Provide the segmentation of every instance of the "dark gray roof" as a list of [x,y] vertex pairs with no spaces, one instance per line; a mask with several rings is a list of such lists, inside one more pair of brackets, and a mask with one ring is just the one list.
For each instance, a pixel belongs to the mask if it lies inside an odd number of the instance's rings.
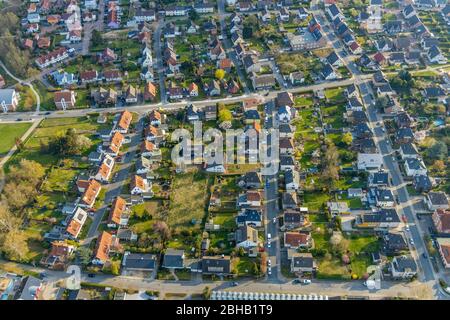
[[411,256],[402,256],[400,257],[396,257],[393,263],[395,270],[399,272],[404,272],[408,269],[414,272],[415,271],[417,271],[417,266],[414,260]]
[[293,266],[299,268],[313,268],[314,264],[314,260],[311,253],[298,253],[300,254],[296,254],[292,259],[293,259]]
[[137,269],[146,269],[151,270],[155,268],[157,259],[157,255],[152,254],[131,253],[124,256],[123,266],[126,268]]
[[231,260],[229,256],[221,257],[223,256],[204,256],[202,259],[202,271],[208,273],[230,273],[231,271]]
[[376,184],[388,184],[388,178],[389,176],[387,172],[376,172],[372,174],[371,183]]
[[170,268],[182,268],[184,265],[184,251],[182,250],[178,250],[169,248],[166,251],[163,258],[163,267]]
[[448,200],[446,194],[443,192],[429,192],[428,194],[428,198],[434,206],[435,205],[444,205],[448,204]]
[[280,156],[280,164],[283,165],[294,165],[294,160],[293,156]]
[[417,159],[413,158],[407,158],[405,161],[410,169],[415,170],[423,169],[424,167],[422,163],[422,162]]
[[411,143],[407,143],[405,144],[401,144],[400,147],[402,151],[403,154],[410,155],[418,155],[418,152],[415,146]]

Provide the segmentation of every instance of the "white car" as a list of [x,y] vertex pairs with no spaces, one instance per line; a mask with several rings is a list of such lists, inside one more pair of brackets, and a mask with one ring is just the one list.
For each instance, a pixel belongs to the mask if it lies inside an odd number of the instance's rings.
[[268,259],[267,264],[270,268],[271,266],[271,261],[272,260]]
[[267,243],[267,248],[271,248],[271,244],[269,240]]
[[408,231],[409,233],[410,229],[408,225],[407,224],[405,228],[406,230],[407,231]]
[[268,268],[267,272],[269,276],[270,275],[272,274],[271,269],[272,268]]
[[273,219],[273,223],[275,224],[277,219],[275,216]]
[[413,245],[414,245],[414,243],[413,239],[410,239],[410,244]]
[[311,280],[307,279],[303,279],[302,282],[304,284],[311,284]]
[[268,240],[269,239],[271,239],[271,234],[269,232],[267,235]]

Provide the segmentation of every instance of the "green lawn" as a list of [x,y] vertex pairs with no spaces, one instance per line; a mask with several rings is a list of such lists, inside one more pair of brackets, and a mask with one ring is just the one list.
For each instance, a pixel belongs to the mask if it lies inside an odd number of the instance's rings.
[[329,103],[336,103],[341,102],[346,99],[345,98],[344,93],[344,89],[339,87],[339,88],[326,89],[324,92],[325,96],[325,97]]
[[168,223],[172,228],[181,227],[187,227],[192,226],[192,221],[200,222],[205,217],[206,199],[208,188],[208,177],[201,172],[197,171],[184,174],[179,174],[175,175],[172,185],[172,193],[171,193],[169,210]]
[[4,155],[14,146],[16,139],[22,137],[25,132],[31,127],[32,123],[18,123],[14,124],[0,124],[0,159]]
[[304,197],[304,202],[302,206],[308,207],[309,211],[319,211],[322,207],[322,205],[328,201],[329,201],[330,197],[329,196],[326,192],[305,192]]

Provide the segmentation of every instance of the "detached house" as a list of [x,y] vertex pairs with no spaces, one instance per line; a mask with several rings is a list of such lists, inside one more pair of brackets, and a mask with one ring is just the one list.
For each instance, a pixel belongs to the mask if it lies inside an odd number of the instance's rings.
[[443,192],[430,192],[426,195],[425,202],[429,210],[434,211],[439,209],[444,210],[450,209],[449,208],[449,201],[446,194]]
[[110,178],[113,168],[115,163],[114,158],[107,154],[105,154],[104,158],[100,166],[99,167],[97,174],[95,175],[95,179],[102,182],[107,182]]
[[79,205],[81,207],[87,208],[91,208],[93,207],[98,196],[101,190],[101,186],[100,183],[93,179],[90,179],[88,183],[86,188],[81,198]]
[[77,239],[80,233],[82,228],[86,221],[88,215],[87,212],[80,208],[77,208],[66,228],[66,232],[71,239]]
[[16,109],[19,103],[19,93],[14,90],[16,89],[0,89],[0,103],[1,111],[5,112],[14,112]]
[[135,174],[131,181],[130,192],[133,195],[141,195],[148,192],[150,188],[147,179],[141,177]]
[[108,227],[113,228],[123,227],[128,225],[129,215],[128,209],[126,203],[126,202],[123,198],[119,197],[117,197],[113,202],[111,207],[110,214],[108,220]]
[[126,134],[128,132],[133,116],[128,110],[124,110],[120,115],[118,122],[117,121],[116,131],[122,133],[122,134]]
[[115,236],[105,231],[103,231],[97,240],[96,246],[94,252],[94,257],[92,261],[93,265],[104,265],[108,261],[110,257],[110,253],[113,253],[121,249],[120,248],[119,239]]
[[284,235],[284,247],[287,248],[291,248],[295,249],[302,248],[308,248],[312,246],[312,238],[310,233],[308,232],[285,232]]
[[237,247],[246,249],[246,250],[257,247],[259,243],[258,235],[258,231],[254,228],[248,225],[244,226],[242,226],[237,229],[235,233],[236,248]]

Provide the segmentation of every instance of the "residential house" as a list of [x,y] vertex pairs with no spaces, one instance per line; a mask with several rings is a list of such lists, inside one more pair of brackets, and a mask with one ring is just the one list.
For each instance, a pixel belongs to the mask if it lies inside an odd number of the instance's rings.
[[351,213],[348,205],[346,202],[339,201],[339,202],[332,201],[334,202],[328,202],[326,203],[327,207],[329,213],[334,216],[339,215],[343,215]]
[[35,61],[37,65],[40,69],[43,69],[60,62],[68,58],[69,56],[67,49],[64,47],[60,47],[50,52],[50,53],[39,56]]
[[147,179],[140,177],[142,176],[134,175],[132,179],[131,178],[130,193],[133,195],[141,195],[148,192],[150,187],[149,186]]
[[404,255],[402,256],[394,257],[390,266],[393,279],[400,279],[404,280],[413,278],[417,273],[417,266],[415,261],[413,257],[409,255]]
[[73,215],[70,219],[65,230],[68,236],[72,239],[77,239],[80,233],[82,228],[85,223],[88,216],[87,212],[83,210],[84,209],[78,207]]
[[400,128],[397,130],[396,137],[396,142],[399,144],[404,144],[414,142],[414,134],[411,128]]
[[248,171],[250,172],[245,173],[241,179],[239,183],[239,185],[244,186],[247,188],[253,188],[257,189],[261,187],[262,183],[261,174],[258,172],[252,171]]
[[126,134],[128,131],[133,117],[132,113],[127,110],[124,110],[120,115],[116,127],[116,131],[122,134]]
[[119,82],[123,79],[119,70],[107,70],[103,72],[103,78],[107,83],[110,82]]
[[116,131],[115,131],[110,140],[110,142],[109,146],[106,152],[112,156],[117,156],[119,153],[121,147],[125,139],[123,135],[120,132]]
[[449,209],[449,201],[445,192],[430,192],[426,195],[425,199],[425,203],[430,211],[435,211],[439,209],[445,210]]
[[223,256],[203,256],[202,259],[201,263],[202,267],[202,273],[205,274],[227,275],[231,274],[231,257],[229,256],[225,256],[221,255]]
[[157,92],[156,86],[151,82],[147,82],[144,86],[144,100],[147,101],[154,101],[156,100]]
[[400,145],[400,147],[399,152],[403,160],[405,160],[408,158],[410,158],[419,159],[420,155],[415,146],[413,143],[407,143]]
[[252,85],[255,90],[272,88],[275,84],[275,78],[273,74],[267,74],[257,75],[256,73],[252,73],[251,77]]
[[383,160],[382,155],[378,153],[372,154],[358,153],[357,158],[357,166],[358,170],[371,171],[380,171],[380,170],[383,166]]
[[432,220],[438,234],[441,235],[446,235],[446,236],[450,234],[450,210],[446,209],[441,209],[439,208],[434,211],[432,215]]
[[262,227],[262,220],[263,220],[261,211],[259,210],[246,208],[244,211],[239,213],[236,218],[236,223],[238,227],[242,226],[247,225],[258,227]]
[[138,99],[138,95],[139,93],[135,86],[129,85],[126,91],[125,97],[125,101],[128,105],[129,104],[137,103]]
[[298,171],[296,170],[286,170],[284,174],[285,182],[285,186],[287,191],[294,191],[299,189],[300,185],[300,176]]
[[389,185],[389,176],[388,172],[380,171],[381,172],[376,172],[370,173],[368,180],[368,186],[371,187],[388,187]]
[[121,197],[116,197],[113,202],[111,207],[107,225],[110,228],[114,228],[123,227],[128,225],[129,216],[129,211],[127,207],[126,200]]
[[420,193],[423,193],[431,191],[433,184],[431,180],[428,175],[415,175],[413,178],[413,186],[416,191]]
[[184,250],[180,250],[169,248],[165,251],[164,255],[162,267],[170,269],[182,269],[186,268],[186,266],[185,255]]
[[295,170],[295,161],[293,156],[291,155],[280,155],[280,171],[293,170]]
[[283,223],[284,221],[283,228],[285,230],[292,230],[300,227],[304,225],[305,221],[305,217],[303,212],[298,208],[294,209],[288,209],[283,211]]
[[310,248],[312,245],[313,241],[310,233],[308,232],[285,232],[284,235],[284,247],[287,248],[297,249],[300,248]]
[[434,46],[431,47],[427,53],[427,56],[430,62],[433,63],[443,64],[447,63],[447,58],[443,55],[441,51],[438,47],[434,45]]
[[426,175],[427,173],[427,169],[425,165],[422,160],[414,158],[406,158],[404,165],[405,170],[406,174],[408,177],[412,177],[416,175]]
[[109,181],[115,162],[114,158],[107,154],[105,154],[104,158],[100,166],[99,167],[98,171],[94,178],[99,181],[101,182],[105,182]]
[[280,138],[279,141],[279,148],[280,154],[286,155],[284,154],[291,155],[292,155],[294,151],[294,142],[292,138]]
[[384,252],[389,255],[394,255],[404,251],[408,251],[409,249],[404,237],[401,233],[387,232],[389,233],[384,234],[383,237],[383,244],[382,244]]
[[291,258],[291,260],[290,271],[294,273],[311,272],[315,271],[317,267],[315,262],[311,253],[295,253]]
[[450,239],[448,238],[437,238],[436,240],[441,258],[443,264],[446,269],[450,269]]
[[50,269],[55,270],[59,270],[64,271],[75,248],[73,245],[69,245],[66,241],[53,241],[51,244],[51,249],[48,255],[45,256],[41,259],[40,264]]
[[253,248],[258,247],[259,243],[258,235],[258,231],[254,228],[248,225],[247,225],[239,227],[236,231],[235,234],[236,247],[241,248],[243,248],[247,250]]
[[394,208],[382,208],[381,211],[373,213],[366,213],[361,215],[358,220],[355,224],[356,227],[361,228],[367,228],[377,230],[382,230],[396,228],[400,225],[400,219],[397,212]]
[[149,273],[154,271],[157,267],[158,260],[157,255],[153,254],[130,253],[128,251],[124,253],[122,264],[122,269],[125,274],[131,274],[134,272],[138,272],[140,273],[145,272]]
[[101,186],[100,183],[93,179],[92,179],[90,180],[89,180],[86,188],[80,200],[79,206],[85,208],[91,208],[93,207],[98,196],[101,190]]
[[299,71],[297,72],[291,72],[289,75],[289,79],[292,85],[294,86],[303,84],[305,81],[305,77],[303,72]]
[[326,63],[321,72],[322,77],[326,80],[334,80],[338,77],[332,66],[328,63]]
[[12,112],[16,111],[16,109],[19,103],[19,93],[14,90],[16,89],[0,89],[0,102],[1,110],[6,113],[7,112]]
[[94,252],[94,257],[92,261],[93,265],[103,265],[110,259],[110,254],[119,251],[121,248],[119,243],[119,239],[115,236],[105,231],[103,231],[97,240],[96,245]]
[[298,205],[297,194],[294,192],[283,192],[282,195],[282,206],[283,210],[288,209],[295,209]]

